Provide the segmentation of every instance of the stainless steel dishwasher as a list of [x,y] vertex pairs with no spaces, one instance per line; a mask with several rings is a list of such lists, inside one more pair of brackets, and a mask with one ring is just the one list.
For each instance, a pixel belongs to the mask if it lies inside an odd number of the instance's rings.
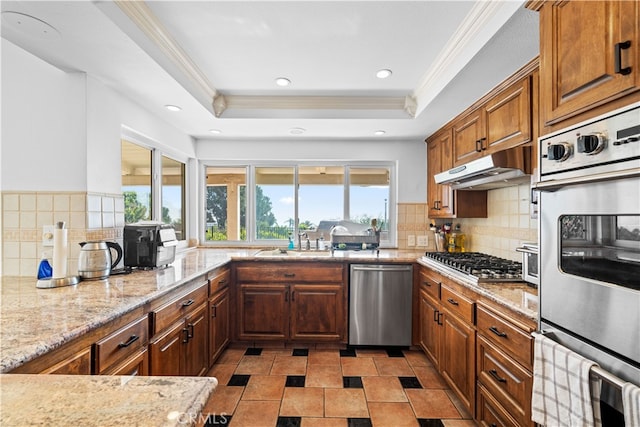
[[411,265],[387,264],[351,264],[350,269],[349,300],[349,345],[377,346],[411,346],[412,312],[412,294],[413,270]]

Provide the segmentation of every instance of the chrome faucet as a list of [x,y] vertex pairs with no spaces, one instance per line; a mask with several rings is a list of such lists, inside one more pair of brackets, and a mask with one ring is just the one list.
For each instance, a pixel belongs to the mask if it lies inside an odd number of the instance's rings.
[[308,236],[306,232],[300,232],[298,235],[298,249],[301,250],[302,250],[302,244],[301,239],[303,235],[306,238],[307,242],[307,249],[310,249],[310,246]]

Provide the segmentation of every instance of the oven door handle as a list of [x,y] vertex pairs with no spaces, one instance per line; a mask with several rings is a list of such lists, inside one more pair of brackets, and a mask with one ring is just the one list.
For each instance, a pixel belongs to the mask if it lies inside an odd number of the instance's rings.
[[635,169],[630,169],[619,171],[606,172],[592,175],[587,177],[578,177],[540,182],[534,184],[533,189],[537,191],[542,191],[553,192],[563,187],[568,186],[582,184],[605,181],[627,178],[631,178],[640,176],[640,168],[633,168]]

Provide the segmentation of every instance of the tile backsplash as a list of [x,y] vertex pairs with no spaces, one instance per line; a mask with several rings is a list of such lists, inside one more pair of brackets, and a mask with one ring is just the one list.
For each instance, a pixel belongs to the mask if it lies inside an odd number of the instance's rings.
[[[450,222],[454,225],[460,224],[462,233],[466,234],[466,250],[486,253],[505,258],[520,261],[522,256],[514,250],[524,242],[537,242],[537,221],[530,218],[530,184],[521,185],[492,190],[488,191],[488,218],[450,219],[436,219],[438,225]],[[398,248],[418,251],[435,250],[433,233],[429,229],[429,222],[427,205],[420,203],[400,203],[398,207]],[[417,244],[418,236],[427,236],[428,246],[409,246],[409,236],[414,236]]]
[[37,267],[43,253],[51,260],[52,248],[43,246],[43,227],[64,220],[68,229],[68,242],[69,246],[68,263],[69,275],[77,274],[77,265],[80,249],[79,242],[94,240],[112,240],[122,244],[122,232],[124,225],[124,200],[122,194],[104,194],[81,192],[2,192],[2,274],[10,276],[31,276],[36,277]]

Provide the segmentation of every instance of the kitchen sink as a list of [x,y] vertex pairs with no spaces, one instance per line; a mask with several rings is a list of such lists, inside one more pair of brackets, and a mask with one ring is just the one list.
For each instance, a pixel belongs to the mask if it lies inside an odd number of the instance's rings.
[[331,257],[332,255],[330,251],[319,251],[311,250],[307,251],[272,249],[267,250],[262,250],[256,254],[257,257],[274,258],[283,258],[290,257],[288,258],[307,257]]

